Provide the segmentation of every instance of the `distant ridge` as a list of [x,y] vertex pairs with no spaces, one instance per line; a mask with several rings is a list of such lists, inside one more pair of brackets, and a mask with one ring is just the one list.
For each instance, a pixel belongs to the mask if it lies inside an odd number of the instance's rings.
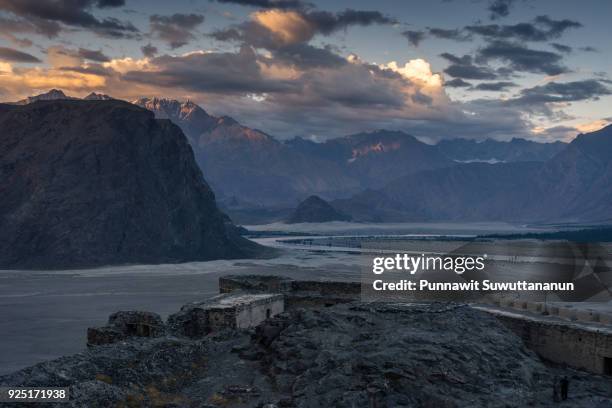
[[300,223],[315,223],[335,221],[350,221],[351,217],[338,211],[326,201],[317,196],[312,195],[302,202],[301,202],[286,222],[289,224]]
[[440,152],[449,158],[458,162],[506,162],[529,161],[544,161],[551,158],[562,150],[568,144],[561,142],[541,143],[519,138],[515,138],[506,142],[491,140],[478,141],[463,139],[453,139],[440,141],[436,146]]
[[14,103],[14,104],[19,105],[24,105],[39,101],[60,100],[77,99],[79,98],[70,97],[66,95],[63,91],[56,89],[52,89],[45,93],[34,96],[27,97],[27,98]]
[[[62,90],[52,89],[47,92],[37,95],[28,97],[19,101],[11,103],[17,105],[25,105],[40,101],[63,100],[79,100],[80,98],[69,96],[65,94]],[[107,95],[93,92],[90,93],[90,94],[81,99],[86,100],[113,100],[115,99]]]
[[93,92],[82,99],[87,100],[113,100],[114,98],[104,94],[100,94]]

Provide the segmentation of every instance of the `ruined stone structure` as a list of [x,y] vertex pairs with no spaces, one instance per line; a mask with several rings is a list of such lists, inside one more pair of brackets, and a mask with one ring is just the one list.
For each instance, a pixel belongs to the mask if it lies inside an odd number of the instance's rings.
[[[180,311],[170,316],[165,326],[158,314],[146,312],[118,312],[110,316],[108,326],[88,329],[88,345],[112,343],[134,337],[155,337],[167,334],[178,337],[199,338],[223,329],[243,329],[255,327],[267,319],[285,311],[300,307],[311,307],[318,308],[361,300],[361,282],[300,281],[278,276],[254,275],[232,275],[219,278],[220,295],[202,302],[195,302],[183,306]],[[546,360],[599,374],[612,375],[612,327],[600,323],[564,320],[557,316],[549,316],[534,314],[541,311],[528,308],[521,312],[498,305],[472,305],[472,307],[492,314],[523,340],[524,344]]]
[[612,328],[602,325],[591,325],[575,322],[566,322],[559,319],[534,316],[496,309],[484,307],[478,308],[493,314],[507,327],[520,337],[528,348],[532,349],[543,358],[555,363],[564,364],[576,368],[599,374],[612,375]]
[[[510,310],[502,307],[489,306],[472,306],[495,315],[506,326],[522,339],[526,346],[533,350],[546,360],[599,374],[612,375],[612,327],[602,324],[571,321],[564,320],[559,317],[533,315]],[[360,282],[298,281],[283,277],[252,275],[223,276],[218,280],[221,293],[230,293],[234,291],[265,292],[276,292],[284,294],[287,309],[298,307],[320,307],[360,300],[361,286]],[[536,312],[541,310],[531,310],[530,303],[526,303],[525,312],[531,311]]]
[[106,326],[95,328],[89,328],[87,332],[87,346],[107,344],[113,343],[135,337],[157,337],[167,334],[182,337],[199,338],[216,331],[224,329],[242,329],[256,326],[263,321],[285,311],[283,294],[241,293],[221,294],[207,301],[191,303],[183,306],[179,312],[169,316],[167,324],[164,324],[160,316],[154,313],[137,311],[123,311],[112,314]]
[[491,303],[498,306],[523,311],[527,311],[532,313],[548,315],[571,321],[594,323],[600,323],[608,325],[612,325],[612,311],[606,308],[594,308],[593,305],[601,305],[601,302],[582,303],[578,304],[562,302],[550,302],[532,301],[519,298],[514,299],[505,297],[491,297]]
[[278,276],[262,275],[230,275],[219,278],[219,289],[221,293],[231,293],[237,291],[279,293],[284,295],[286,309],[297,307],[321,307],[361,300],[361,283],[357,282],[322,281],[300,281]]
[[141,311],[121,311],[112,314],[109,318],[107,326],[96,328],[88,328],[87,333],[87,345],[97,345],[113,343],[119,341],[132,337],[157,337],[165,334],[165,327],[160,316],[154,313]]
[[193,303],[183,306],[179,312],[170,316],[168,320],[168,328],[172,334],[193,338],[201,337],[209,333],[226,328],[239,329],[254,327],[266,319],[283,312],[285,308],[283,294],[267,294],[237,293],[235,294],[223,294],[203,302]]
[[272,275],[228,275],[219,278],[219,291],[221,294],[225,293],[229,293],[237,291],[246,291],[251,292],[255,291],[262,292],[278,292],[285,293],[291,291],[294,280],[285,277]]

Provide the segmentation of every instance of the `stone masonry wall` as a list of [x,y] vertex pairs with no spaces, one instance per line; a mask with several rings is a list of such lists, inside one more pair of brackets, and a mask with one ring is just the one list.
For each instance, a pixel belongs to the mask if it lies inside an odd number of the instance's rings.
[[555,363],[564,364],[598,374],[612,374],[612,334],[604,330],[598,331],[585,329],[561,323],[557,324],[550,322],[519,318],[505,315],[497,315],[497,318],[522,339],[526,345],[545,359]]

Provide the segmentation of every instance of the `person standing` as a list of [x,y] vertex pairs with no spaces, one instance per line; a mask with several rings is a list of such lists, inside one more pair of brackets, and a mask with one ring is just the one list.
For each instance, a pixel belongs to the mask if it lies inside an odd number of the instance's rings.
[[567,376],[564,376],[561,380],[560,384],[561,388],[561,398],[563,401],[567,400],[568,396],[569,380]]
[[561,398],[560,397],[559,377],[557,376],[556,375],[553,379],[553,402],[560,402]]

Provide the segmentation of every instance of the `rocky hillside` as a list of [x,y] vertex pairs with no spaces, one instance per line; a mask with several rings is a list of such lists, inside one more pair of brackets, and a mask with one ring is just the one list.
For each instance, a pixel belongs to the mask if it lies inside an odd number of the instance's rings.
[[173,262],[242,257],[252,254],[255,249],[253,244],[237,236],[229,219],[217,209],[214,194],[205,181],[194,159],[193,152],[181,130],[168,120],[156,120],[151,112],[126,102],[110,101],[55,100],[38,102],[22,106],[0,105],[0,192],[0,268],[58,268],[109,264]]
[[561,219],[601,221],[612,224],[612,124],[597,131],[580,135],[575,139],[560,153],[552,159],[547,161],[535,180],[541,193],[537,204],[533,210],[536,217],[543,218],[552,214]]
[[554,377],[568,376],[570,380],[570,399],[560,405],[576,407],[608,406],[612,400],[610,379],[570,369],[549,367],[517,337],[492,316],[464,305],[442,304],[353,304],[315,309],[294,309],[263,322],[254,332],[229,330],[197,339],[184,338],[177,334],[150,339],[137,339],[89,348],[82,353],[39,364],[0,378],[0,386],[70,387],[71,402],[45,405],[60,407],[304,407],[493,407],[560,406],[552,398]]
[[288,218],[287,223],[311,223],[337,221],[350,221],[351,217],[338,211],[326,201],[317,196],[310,196],[307,199],[300,203],[291,216]]
[[216,125],[217,119],[209,114],[197,105],[189,101],[183,103],[173,100],[162,98],[142,98],[131,102],[138,106],[142,107],[155,113],[155,116],[160,119],[169,119],[174,123],[179,125],[191,142],[197,142],[197,138],[193,138],[198,132],[202,132],[210,129]]

